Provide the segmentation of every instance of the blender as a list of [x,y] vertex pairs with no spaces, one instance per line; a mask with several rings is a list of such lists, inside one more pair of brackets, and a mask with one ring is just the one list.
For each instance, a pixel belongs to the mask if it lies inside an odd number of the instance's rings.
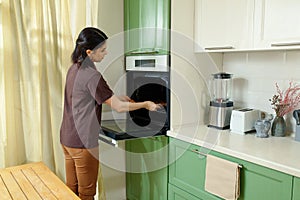
[[231,111],[232,113],[233,107],[233,101],[231,101],[232,79],[233,75],[228,73],[223,72],[219,72],[221,73],[212,74],[212,78],[210,87],[211,89],[211,94],[212,98],[210,102],[209,115],[209,127],[213,127],[219,129],[229,129],[230,125]]

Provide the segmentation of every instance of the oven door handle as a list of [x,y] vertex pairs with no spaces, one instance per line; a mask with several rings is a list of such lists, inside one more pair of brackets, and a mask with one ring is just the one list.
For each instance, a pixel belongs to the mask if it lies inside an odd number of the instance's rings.
[[99,140],[115,147],[118,147],[118,143],[117,140],[111,138],[104,135],[100,133],[99,136]]
[[129,53],[134,54],[138,54],[136,55],[143,54],[151,54],[149,55],[157,54],[160,52],[156,50],[152,50],[146,51],[148,50],[143,50],[141,51],[133,51]]

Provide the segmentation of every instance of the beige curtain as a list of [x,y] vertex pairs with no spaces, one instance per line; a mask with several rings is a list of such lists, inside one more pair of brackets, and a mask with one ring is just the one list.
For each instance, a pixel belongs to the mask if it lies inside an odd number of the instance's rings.
[[0,0],[0,9],[2,30],[0,29],[2,37],[0,48],[1,53],[0,56],[0,94],[1,98],[0,103],[0,168],[31,162],[42,161],[60,177],[64,179],[64,164],[63,155],[59,140],[59,131],[61,122],[63,105],[63,94],[66,72],[71,63],[70,58],[71,53],[74,47],[74,42],[80,30],[87,26],[97,26],[98,6],[98,0]]

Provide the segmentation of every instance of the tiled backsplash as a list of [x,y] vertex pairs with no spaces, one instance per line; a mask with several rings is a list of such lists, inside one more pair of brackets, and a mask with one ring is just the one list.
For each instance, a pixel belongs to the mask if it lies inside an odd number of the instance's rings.
[[[254,108],[265,111],[270,113],[274,113],[271,107],[269,100],[276,92],[275,83],[277,82],[282,89],[286,89],[290,81],[300,82],[300,51],[264,51],[262,52],[229,53],[225,53],[223,59],[223,70],[230,73],[234,74],[233,85],[233,92],[232,96],[236,106]],[[294,129],[295,120],[289,115],[286,116],[289,129],[295,130]]]

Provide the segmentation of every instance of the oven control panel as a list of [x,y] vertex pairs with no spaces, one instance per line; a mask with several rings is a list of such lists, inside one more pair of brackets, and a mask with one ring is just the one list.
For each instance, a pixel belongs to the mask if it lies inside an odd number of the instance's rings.
[[140,56],[136,55],[138,56],[128,56],[124,59],[126,59],[126,70],[129,71],[149,71],[168,72],[169,70],[169,56],[167,55],[144,55]]

